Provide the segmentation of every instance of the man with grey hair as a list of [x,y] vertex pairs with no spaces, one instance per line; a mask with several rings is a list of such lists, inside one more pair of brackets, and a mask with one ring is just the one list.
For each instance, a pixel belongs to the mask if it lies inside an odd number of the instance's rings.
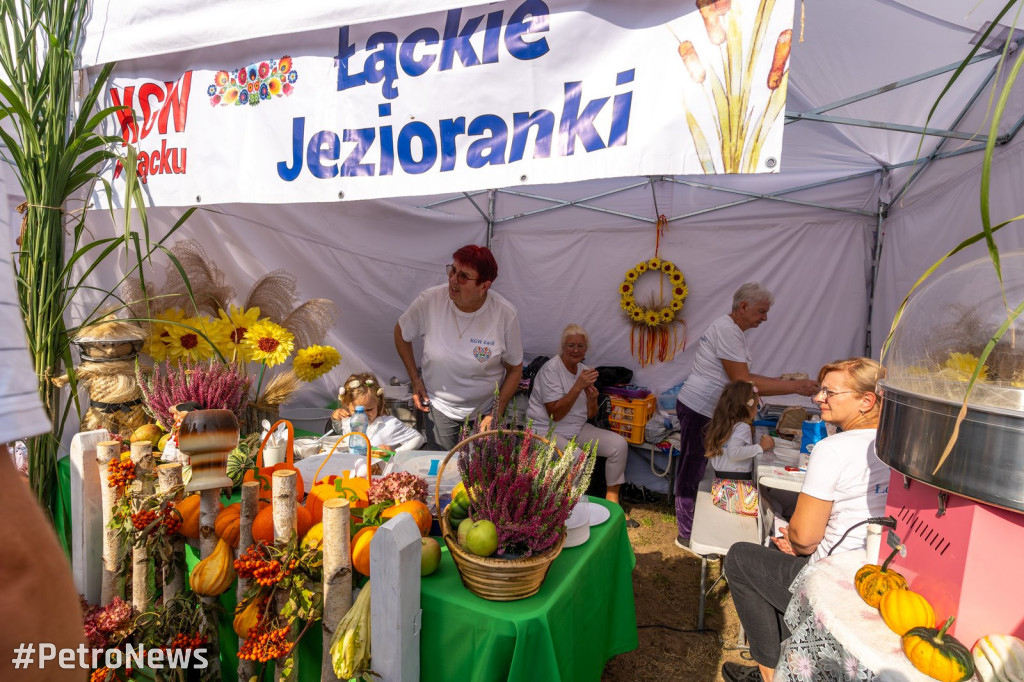
[[716,319],[707,327],[699,340],[691,371],[678,395],[676,408],[680,426],[680,458],[677,465],[674,489],[678,536],[675,544],[681,548],[689,548],[697,490],[706,468],[704,434],[722,390],[731,381],[750,381],[761,396],[789,394],[814,395],[819,388],[812,380],[787,380],[755,374],[750,371],[751,358],[743,333],[767,320],[767,314],[774,300],[772,294],[755,281],[740,286],[734,294],[731,312]]

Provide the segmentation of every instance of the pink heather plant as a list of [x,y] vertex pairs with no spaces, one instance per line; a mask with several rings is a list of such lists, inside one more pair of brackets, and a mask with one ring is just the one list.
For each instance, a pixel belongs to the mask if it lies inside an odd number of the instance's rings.
[[463,449],[459,461],[459,470],[471,502],[471,515],[477,519],[486,519],[494,522],[498,532],[498,555],[514,555],[526,557],[546,551],[556,543],[575,504],[588,486],[595,462],[594,443],[588,443],[581,450],[573,440],[567,446],[562,456],[558,456],[553,443],[547,446],[528,428],[524,431],[505,432],[474,440]]
[[154,367],[151,375],[143,374],[137,365],[136,375],[143,394],[145,411],[169,430],[174,424],[171,408],[179,403],[191,401],[198,403],[202,409],[229,409],[242,421],[252,379],[242,376],[236,363],[226,364],[215,361],[194,362],[190,361],[176,362],[168,361]]

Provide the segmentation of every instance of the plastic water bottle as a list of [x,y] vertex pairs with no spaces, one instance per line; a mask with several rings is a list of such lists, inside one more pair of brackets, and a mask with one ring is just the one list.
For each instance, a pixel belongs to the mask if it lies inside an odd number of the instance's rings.
[[[349,428],[351,433],[360,433],[365,434],[368,427],[368,419],[366,415],[364,406],[356,406],[355,413],[349,418]],[[367,454],[367,441],[362,437],[353,435],[349,437],[349,452],[356,455],[365,457]]]

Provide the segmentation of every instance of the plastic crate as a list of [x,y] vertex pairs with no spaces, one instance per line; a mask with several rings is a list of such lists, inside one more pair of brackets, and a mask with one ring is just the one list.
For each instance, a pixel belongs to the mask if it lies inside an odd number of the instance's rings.
[[611,430],[625,437],[628,442],[634,444],[644,443],[645,425],[656,410],[657,398],[653,395],[649,395],[645,398],[629,399],[610,396],[611,408],[608,419]]

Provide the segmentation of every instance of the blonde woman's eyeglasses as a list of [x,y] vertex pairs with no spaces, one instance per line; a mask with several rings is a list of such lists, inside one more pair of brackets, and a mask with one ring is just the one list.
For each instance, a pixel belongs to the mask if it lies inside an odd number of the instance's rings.
[[835,391],[822,387],[815,395],[814,397],[822,397],[823,395],[823,400],[828,401],[833,397],[837,395],[853,393],[858,393],[858,391]]

